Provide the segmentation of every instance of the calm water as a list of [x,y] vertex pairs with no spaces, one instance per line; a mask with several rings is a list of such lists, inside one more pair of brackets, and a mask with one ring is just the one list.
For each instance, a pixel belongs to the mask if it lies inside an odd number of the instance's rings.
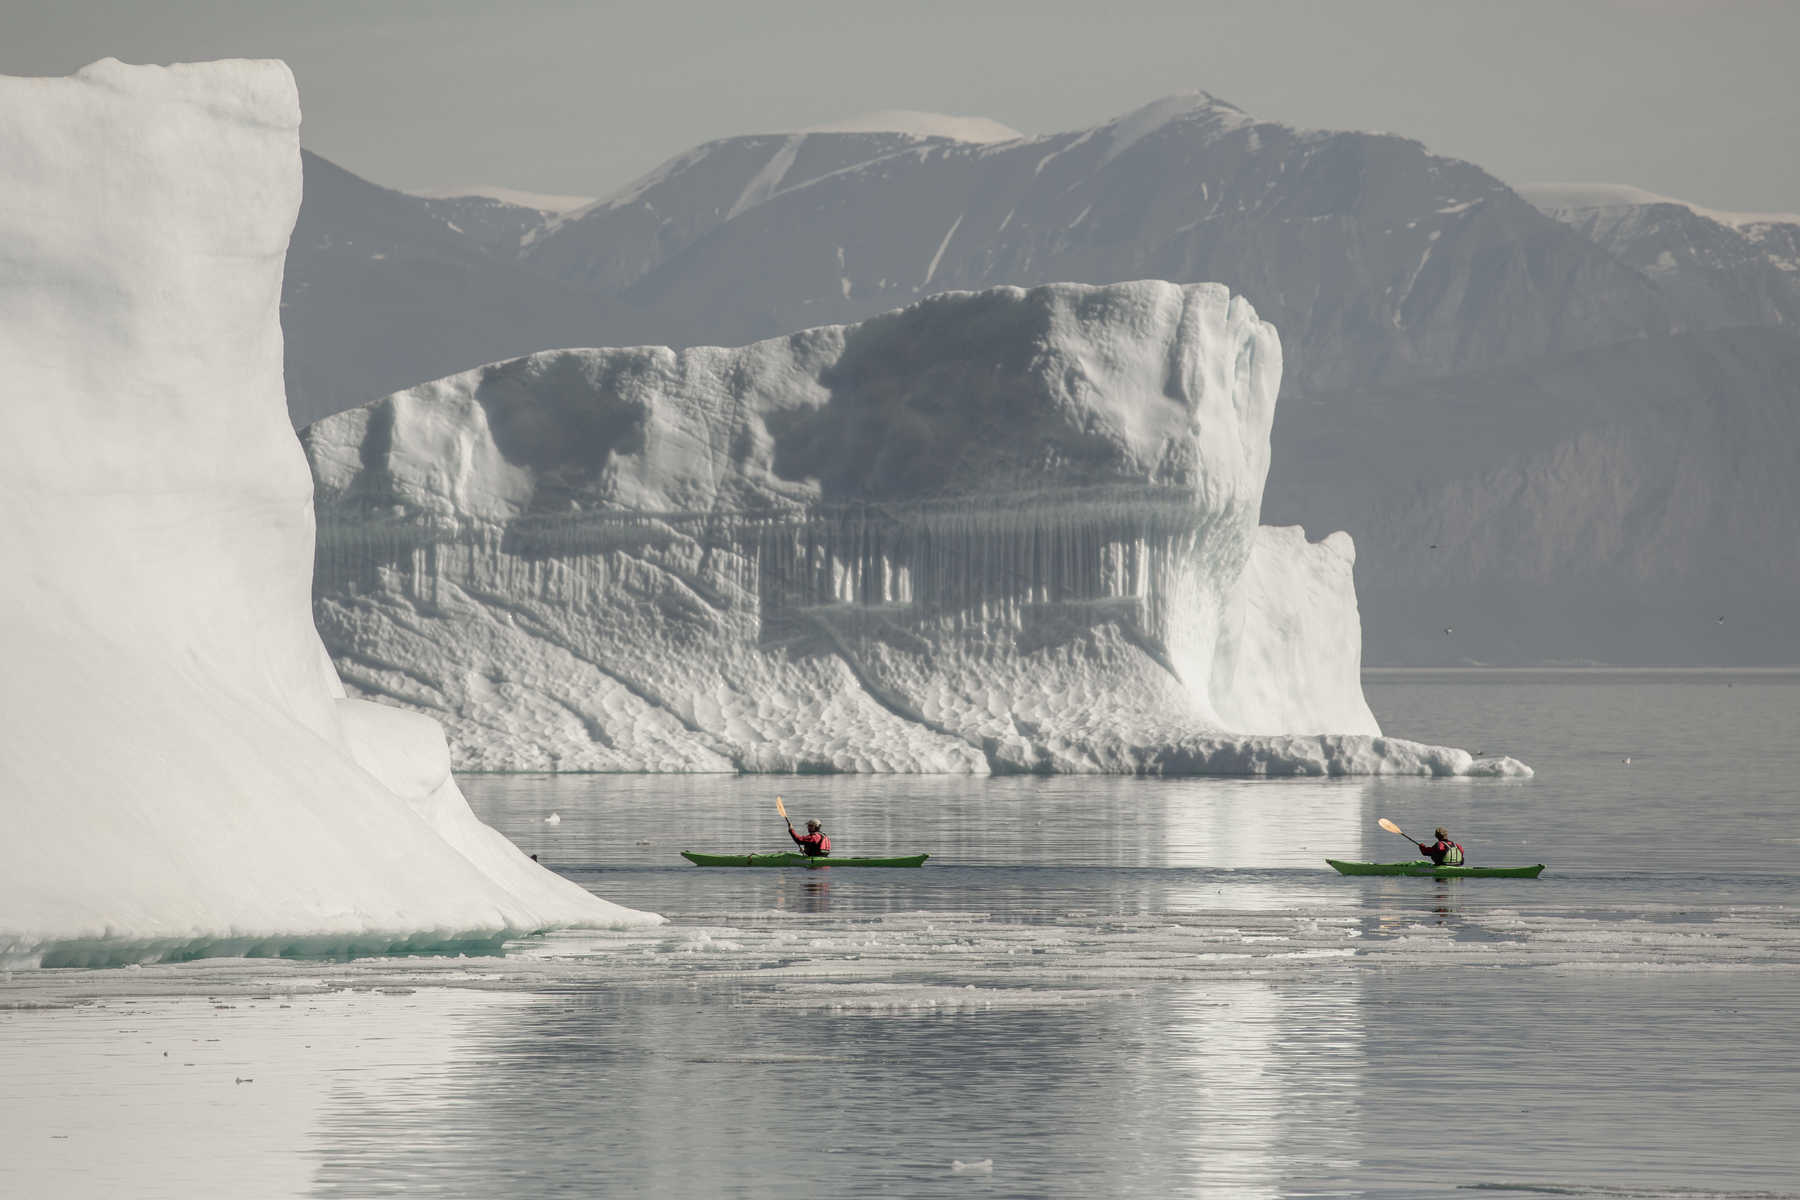
[[[1469,1189],[1601,1196],[1800,1195],[1800,867],[1795,866],[1800,675],[1470,674],[1374,675],[1367,694],[1389,732],[1518,756],[1539,769],[1533,781],[1146,781],[1111,779],[467,777],[463,788],[479,811],[542,860],[606,897],[666,914],[672,925],[640,934],[559,934],[517,943],[504,959],[396,959],[345,964],[212,962],[121,971],[41,972],[0,982],[0,1193],[28,1196],[1044,1196],[1469,1195]],[[780,848],[779,793],[797,819],[820,815],[839,853],[932,852],[918,871],[701,871],[676,857],[680,849]],[[1378,815],[1421,834],[1445,823],[1479,863],[1549,863],[1539,881],[1344,879],[1323,868],[1322,857],[1407,858]]]

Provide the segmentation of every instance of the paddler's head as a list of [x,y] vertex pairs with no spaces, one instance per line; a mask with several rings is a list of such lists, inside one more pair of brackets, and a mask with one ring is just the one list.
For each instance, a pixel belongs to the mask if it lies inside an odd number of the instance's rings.
[[1443,827],[1440,826],[1435,829],[1435,836],[1441,840],[1448,840],[1448,835],[1447,830]]
[[821,824],[819,820],[815,819],[809,819],[806,823],[806,827],[811,831],[816,831],[821,828]]

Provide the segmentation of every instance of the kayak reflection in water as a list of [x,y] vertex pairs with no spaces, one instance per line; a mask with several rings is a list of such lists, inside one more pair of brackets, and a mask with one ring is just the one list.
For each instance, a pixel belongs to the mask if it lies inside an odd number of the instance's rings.
[[1428,856],[1435,865],[1450,866],[1463,866],[1465,862],[1463,847],[1451,840],[1445,828],[1440,826],[1435,829],[1436,842],[1431,844],[1423,843],[1415,843],[1421,852]]
[[788,831],[791,837],[798,845],[803,854],[813,857],[829,857],[831,847],[829,838],[823,833],[820,821],[810,818],[806,823],[808,831],[804,836],[795,831],[791,820],[788,821]]

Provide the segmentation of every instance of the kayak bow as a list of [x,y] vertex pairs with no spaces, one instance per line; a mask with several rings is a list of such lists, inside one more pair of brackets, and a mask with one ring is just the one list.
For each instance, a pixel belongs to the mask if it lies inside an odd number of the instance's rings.
[[1343,875],[1412,876],[1442,878],[1536,878],[1545,869],[1543,864],[1519,867],[1497,867],[1436,865],[1427,860],[1387,863],[1354,862],[1326,859],[1327,863]]
[[811,856],[790,852],[739,854],[708,854],[682,850],[681,855],[695,865],[705,867],[804,867],[813,868],[833,866],[894,868],[919,867],[930,856],[926,854],[890,857],[855,857]]

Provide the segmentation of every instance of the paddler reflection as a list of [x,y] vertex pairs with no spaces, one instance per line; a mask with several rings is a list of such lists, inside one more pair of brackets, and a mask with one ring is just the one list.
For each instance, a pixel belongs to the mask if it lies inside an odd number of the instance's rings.
[[807,871],[798,878],[791,875],[783,877],[775,902],[777,908],[811,914],[820,914],[828,912],[830,907],[830,883],[827,872],[816,872]]

